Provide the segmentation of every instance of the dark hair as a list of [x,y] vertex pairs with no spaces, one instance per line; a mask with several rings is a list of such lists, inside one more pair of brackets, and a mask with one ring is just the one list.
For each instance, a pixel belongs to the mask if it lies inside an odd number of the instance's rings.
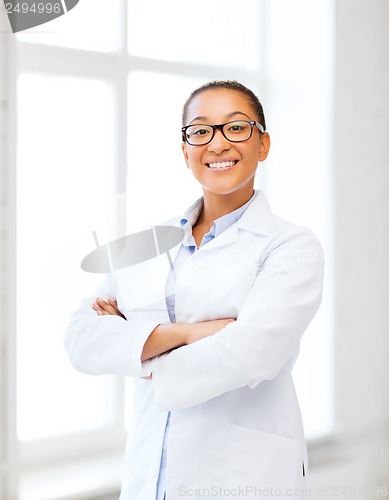
[[198,95],[205,91],[212,89],[219,89],[219,88],[236,91],[242,93],[248,100],[258,117],[259,121],[266,131],[266,124],[262,105],[256,95],[251,90],[235,80],[214,80],[203,85],[193,91],[188,98],[183,107],[182,118],[182,125],[185,126],[186,124],[188,108],[193,99]]

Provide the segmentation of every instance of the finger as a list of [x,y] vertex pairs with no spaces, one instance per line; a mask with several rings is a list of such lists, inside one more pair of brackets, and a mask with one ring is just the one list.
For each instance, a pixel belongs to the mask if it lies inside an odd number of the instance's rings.
[[95,302],[92,306],[92,308],[97,314],[97,315],[101,316],[103,314],[102,310],[98,304],[96,303]]
[[99,315],[116,315],[122,317],[123,319],[127,319],[126,318],[120,311],[117,306],[116,300],[111,298],[111,296],[108,300],[109,302],[104,301],[104,300],[99,297],[96,300],[97,306],[100,313]]
[[100,298],[97,298],[96,301],[97,303],[100,307],[103,314],[107,314],[116,315],[118,310],[107,302]]
[[111,297],[109,297],[108,300],[109,304],[116,310],[116,314],[120,316],[125,319],[127,319],[126,318],[122,313],[119,308],[117,304],[117,301]]
[[109,297],[108,300],[109,305],[113,307],[117,312],[118,313],[120,313],[117,303],[117,301],[111,297]]
[[95,311],[98,316],[102,316],[109,313],[106,312],[96,303],[95,302],[92,306],[92,307]]

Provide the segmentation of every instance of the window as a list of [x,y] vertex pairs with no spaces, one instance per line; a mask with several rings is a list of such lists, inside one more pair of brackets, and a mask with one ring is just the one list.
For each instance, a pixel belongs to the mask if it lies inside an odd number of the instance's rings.
[[[35,439],[103,425],[105,421],[105,409],[102,403],[106,388],[103,379],[92,380],[68,369],[61,343],[61,334],[66,327],[66,315],[62,305],[77,304],[78,300],[71,291],[74,283],[79,284],[89,276],[81,274],[79,260],[82,256],[81,235],[83,218],[86,214],[85,201],[90,210],[97,210],[102,199],[106,196],[104,182],[106,164],[112,163],[113,155],[112,91],[106,83],[90,79],[24,74],[18,79],[19,111],[18,227],[18,276],[17,287],[19,311],[18,320],[18,406],[19,410],[18,433],[21,439]],[[88,393],[88,404],[83,403],[81,395]],[[82,412],[68,411],[73,407],[83,408]],[[99,103],[98,120],[96,116],[96,103]]]
[[[308,0],[289,1],[242,0],[238,6],[234,0],[198,1],[195,8],[178,0],[158,1],[115,0],[108,3],[101,0],[81,0],[78,6],[61,18],[17,36],[17,112],[18,125],[17,158],[17,327],[18,435],[23,466],[49,464],[54,458],[74,460],[74,456],[123,451],[125,421],[130,412],[131,382],[115,377],[87,377],[71,369],[61,346],[68,317],[83,296],[93,292],[102,277],[81,272],[79,264],[83,256],[94,248],[93,230],[101,243],[175,215],[201,194],[181,159],[180,114],[182,105],[191,90],[208,79],[236,79],[252,88],[262,99],[273,144],[269,159],[257,174],[257,187],[262,187],[270,199],[275,213],[313,228],[325,246],[328,270],[331,257],[330,191],[331,13],[330,4],[323,0],[312,5]],[[323,307],[302,341],[303,355],[294,369],[309,438],[331,431],[331,304],[329,300],[332,279],[328,276]],[[170,124],[171,134],[149,146],[153,120],[162,119]],[[33,498],[29,483],[22,483],[20,499]],[[177,180],[174,184],[166,182],[166,171]],[[311,23],[304,22],[309,12]]]

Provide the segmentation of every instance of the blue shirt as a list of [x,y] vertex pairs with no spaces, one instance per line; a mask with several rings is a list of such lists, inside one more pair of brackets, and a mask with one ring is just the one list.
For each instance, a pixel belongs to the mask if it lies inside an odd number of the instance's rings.
[[[200,198],[196,203],[189,208],[180,221],[181,226],[185,232],[184,238],[174,262],[174,272],[177,274],[186,260],[198,249],[192,233],[192,229],[198,218],[203,207],[203,198]],[[233,224],[236,223],[254,199],[257,193],[254,193],[250,200],[238,209],[215,220],[209,231],[203,237],[199,247],[200,248],[220,234]],[[167,439],[170,422],[170,412],[169,410],[165,430],[157,488],[156,500],[165,500],[166,496],[166,470],[167,448]],[[169,274],[166,285],[166,304],[171,323],[176,322],[175,311],[175,276],[172,270]]]

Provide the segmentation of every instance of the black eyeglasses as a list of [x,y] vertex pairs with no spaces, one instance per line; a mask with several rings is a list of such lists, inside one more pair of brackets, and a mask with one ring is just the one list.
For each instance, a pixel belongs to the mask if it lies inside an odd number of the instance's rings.
[[246,120],[237,120],[217,125],[199,124],[195,124],[182,127],[182,139],[190,145],[195,146],[205,145],[212,141],[215,134],[216,130],[220,130],[226,139],[231,142],[242,142],[251,138],[254,126],[262,133],[264,133],[264,128],[259,122]]

